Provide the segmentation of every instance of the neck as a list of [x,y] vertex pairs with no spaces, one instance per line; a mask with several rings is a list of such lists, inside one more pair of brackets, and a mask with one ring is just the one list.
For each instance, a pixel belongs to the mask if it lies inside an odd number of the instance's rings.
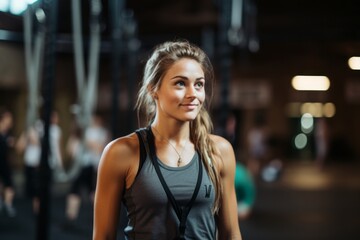
[[[159,143],[161,142],[171,147],[176,154],[177,154],[176,159],[176,163],[173,162],[173,157],[168,158],[168,157],[162,159],[167,159],[167,160],[171,159],[170,164],[174,164],[178,167],[184,164],[185,163],[184,156],[184,150],[185,150],[188,143],[190,142],[189,135],[185,138],[180,138],[181,134],[178,134],[179,137],[178,140],[174,137],[172,141],[169,137],[164,136],[157,128],[159,125],[158,126],[154,125],[152,125],[153,132],[155,135],[155,141],[157,138]],[[162,132],[166,134],[167,129]]]
[[190,137],[189,123],[176,124],[171,124],[167,122],[165,123],[157,121],[154,121],[151,125],[152,129],[153,127],[161,137],[177,142],[181,142],[185,139],[189,139]]

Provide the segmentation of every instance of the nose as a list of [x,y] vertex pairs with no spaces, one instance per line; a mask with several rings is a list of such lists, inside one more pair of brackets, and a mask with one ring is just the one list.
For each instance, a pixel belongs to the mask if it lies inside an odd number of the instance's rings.
[[186,95],[188,98],[196,98],[196,94],[197,95],[195,87],[191,85],[192,86],[188,86],[187,90]]

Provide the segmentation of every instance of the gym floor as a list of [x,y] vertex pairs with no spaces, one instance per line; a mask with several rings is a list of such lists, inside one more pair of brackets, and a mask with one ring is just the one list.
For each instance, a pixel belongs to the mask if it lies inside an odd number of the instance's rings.
[[[352,163],[331,163],[320,170],[311,162],[292,161],[286,164],[279,179],[273,182],[265,182],[260,177],[257,181],[257,189],[255,206],[249,218],[240,222],[241,229],[244,240],[311,240],[360,239],[360,165]],[[48,239],[57,240],[73,240],[91,239],[92,231],[92,206],[89,200],[84,201],[78,219],[70,225],[65,220],[64,214],[65,208],[66,184],[55,184],[53,188],[54,192],[51,203],[49,235]],[[25,240],[37,239],[36,218],[31,212],[31,201],[18,194],[14,203],[17,210],[17,217],[10,218],[2,211],[0,217],[0,240]],[[122,239],[121,230],[119,226],[118,239]]]

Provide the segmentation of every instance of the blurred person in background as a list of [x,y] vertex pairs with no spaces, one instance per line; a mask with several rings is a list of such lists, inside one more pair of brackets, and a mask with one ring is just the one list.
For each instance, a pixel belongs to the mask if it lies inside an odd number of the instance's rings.
[[58,177],[62,172],[63,174],[63,160],[61,148],[62,142],[62,131],[60,126],[59,125],[59,115],[57,111],[53,111],[51,115],[50,122],[50,142],[49,140],[50,146],[49,144],[50,149],[49,164],[52,169],[55,170],[55,177]]
[[268,151],[267,147],[268,137],[268,133],[266,128],[265,121],[263,114],[258,113],[255,117],[254,125],[250,129],[247,135],[248,158],[247,163],[247,167],[254,177],[258,176],[264,163],[265,163]]
[[[16,148],[19,153],[23,154],[23,158],[25,167],[25,190],[28,197],[32,199],[32,208],[34,213],[37,214],[39,210],[39,189],[40,185],[39,170],[41,157],[42,143],[44,132],[44,123],[38,118],[33,125],[28,127],[20,136],[16,144]],[[62,132],[60,127],[58,124],[59,120],[57,111],[53,111],[50,118],[49,141],[49,153],[48,162],[50,167],[54,172],[54,177],[56,181],[64,174],[61,147],[61,141]]]
[[[247,219],[250,215],[254,205],[255,201],[255,183],[252,174],[244,164],[240,162],[237,156],[235,176],[235,188],[237,200],[238,212],[239,221]],[[235,152],[238,152],[239,146],[237,139],[238,138],[237,131],[238,121],[236,117],[235,111],[231,111],[227,117],[225,129],[225,137],[233,146]]]
[[11,112],[5,109],[0,109],[0,210],[5,212],[9,217],[16,217],[16,210],[13,205],[13,201],[15,194],[12,178],[12,170],[9,161],[9,149],[14,146],[15,139],[10,135],[10,131],[12,127],[13,123],[13,116]]
[[239,220],[244,220],[248,218],[250,216],[255,203],[256,195],[256,191],[254,179],[251,173],[247,168],[247,167],[240,163],[237,163],[236,165],[235,182],[235,186],[237,201],[238,210],[238,214]]
[[73,133],[69,137],[67,145],[67,150],[69,155],[73,161],[79,161],[73,164],[79,164],[79,170],[73,182],[66,201],[66,217],[67,221],[65,227],[70,227],[77,218],[78,216],[81,203],[81,198],[82,190],[86,190],[89,195],[90,202],[93,202],[96,180],[98,164],[100,160],[101,154],[105,146],[109,140],[109,135],[107,130],[103,125],[103,120],[99,114],[95,114],[92,118],[90,126],[85,129],[84,135],[82,141],[82,135],[79,127],[74,127]]
[[41,138],[40,134],[42,131],[42,123],[38,119],[33,126],[28,127],[27,131],[21,134],[17,143],[16,147],[18,152],[23,155],[25,169],[25,190],[27,197],[32,198],[32,205],[33,211],[36,215],[39,210],[39,169],[41,154]]

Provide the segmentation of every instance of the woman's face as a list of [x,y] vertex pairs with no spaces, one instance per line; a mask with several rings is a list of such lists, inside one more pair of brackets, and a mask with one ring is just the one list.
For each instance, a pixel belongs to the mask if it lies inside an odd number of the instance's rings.
[[180,121],[190,121],[195,119],[199,112],[205,99],[205,76],[200,64],[195,60],[187,58],[182,58],[174,63],[168,70],[162,80],[160,87],[155,93],[155,98],[157,105],[157,117],[162,117],[173,118]]

